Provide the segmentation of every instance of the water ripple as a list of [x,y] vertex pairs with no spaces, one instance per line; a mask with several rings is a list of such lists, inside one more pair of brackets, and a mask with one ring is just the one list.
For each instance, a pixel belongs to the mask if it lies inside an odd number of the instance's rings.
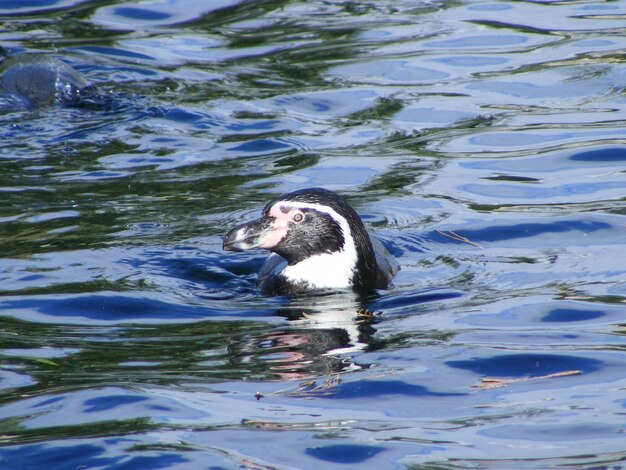
[[[44,53],[76,69],[91,85],[84,102],[33,108],[25,97],[0,87],[0,272],[2,468],[236,468],[368,466],[372,468],[480,466],[523,468],[619,466],[623,464],[625,244],[625,208],[624,4],[617,2],[326,2],[199,0],[158,2],[41,0],[1,2],[3,54]],[[306,186],[321,186],[341,192],[402,266],[390,289],[364,299],[343,291],[295,298],[262,296],[256,282],[265,253],[223,253],[222,237],[232,226],[253,219],[271,197]]]

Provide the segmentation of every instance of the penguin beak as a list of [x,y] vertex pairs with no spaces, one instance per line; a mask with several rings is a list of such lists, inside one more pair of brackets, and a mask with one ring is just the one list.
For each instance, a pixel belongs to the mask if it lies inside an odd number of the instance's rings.
[[286,235],[288,231],[288,227],[278,223],[275,218],[269,216],[265,216],[257,220],[237,226],[228,232],[224,238],[223,245],[224,250],[237,252],[257,248],[271,249],[277,245]]

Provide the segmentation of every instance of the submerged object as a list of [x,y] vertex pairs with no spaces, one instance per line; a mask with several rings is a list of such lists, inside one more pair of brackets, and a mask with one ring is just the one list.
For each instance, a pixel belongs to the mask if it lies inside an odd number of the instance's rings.
[[24,53],[6,58],[0,65],[0,93],[16,96],[31,107],[43,107],[58,104],[72,106],[81,106],[85,98],[94,92],[95,87],[87,82],[73,67],[58,59],[46,54]]
[[231,251],[242,251],[254,248],[262,248],[274,252],[263,267],[259,275],[263,291],[273,294],[297,293],[315,289],[352,289],[360,293],[366,293],[378,289],[387,289],[399,267],[397,262],[379,241],[369,235],[358,215],[350,205],[336,193],[322,188],[308,188],[289,193],[269,202],[264,208],[260,219],[234,227],[224,238],[223,249]]

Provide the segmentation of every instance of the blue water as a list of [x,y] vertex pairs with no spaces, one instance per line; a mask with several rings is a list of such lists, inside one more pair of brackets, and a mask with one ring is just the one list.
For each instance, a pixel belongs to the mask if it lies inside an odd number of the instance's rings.
[[[0,2],[0,45],[13,54],[38,51],[64,60],[97,87],[99,95],[90,106],[15,107],[16,97],[0,96],[0,469],[37,469],[377,468],[620,468],[626,465],[626,125],[625,2],[418,2],[412,1],[340,2],[171,0],[167,2],[46,0]],[[234,225],[254,218],[269,199],[286,191],[321,185],[344,195],[402,265],[393,288],[364,303],[344,293],[291,299],[262,296],[255,276],[266,256],[263,252],[224,253],[221,238]]]

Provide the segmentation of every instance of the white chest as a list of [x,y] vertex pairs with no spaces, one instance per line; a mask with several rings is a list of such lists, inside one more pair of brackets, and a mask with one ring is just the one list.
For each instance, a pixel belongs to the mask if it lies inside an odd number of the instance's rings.
[[288,280],[295,283],[306,282],[313,288],[347,288],[351,287],[356,261],[355,256],[349,252],[337,252],[330,254],[319,254],[306,259],[292,266],[287,266],[282,273]]

